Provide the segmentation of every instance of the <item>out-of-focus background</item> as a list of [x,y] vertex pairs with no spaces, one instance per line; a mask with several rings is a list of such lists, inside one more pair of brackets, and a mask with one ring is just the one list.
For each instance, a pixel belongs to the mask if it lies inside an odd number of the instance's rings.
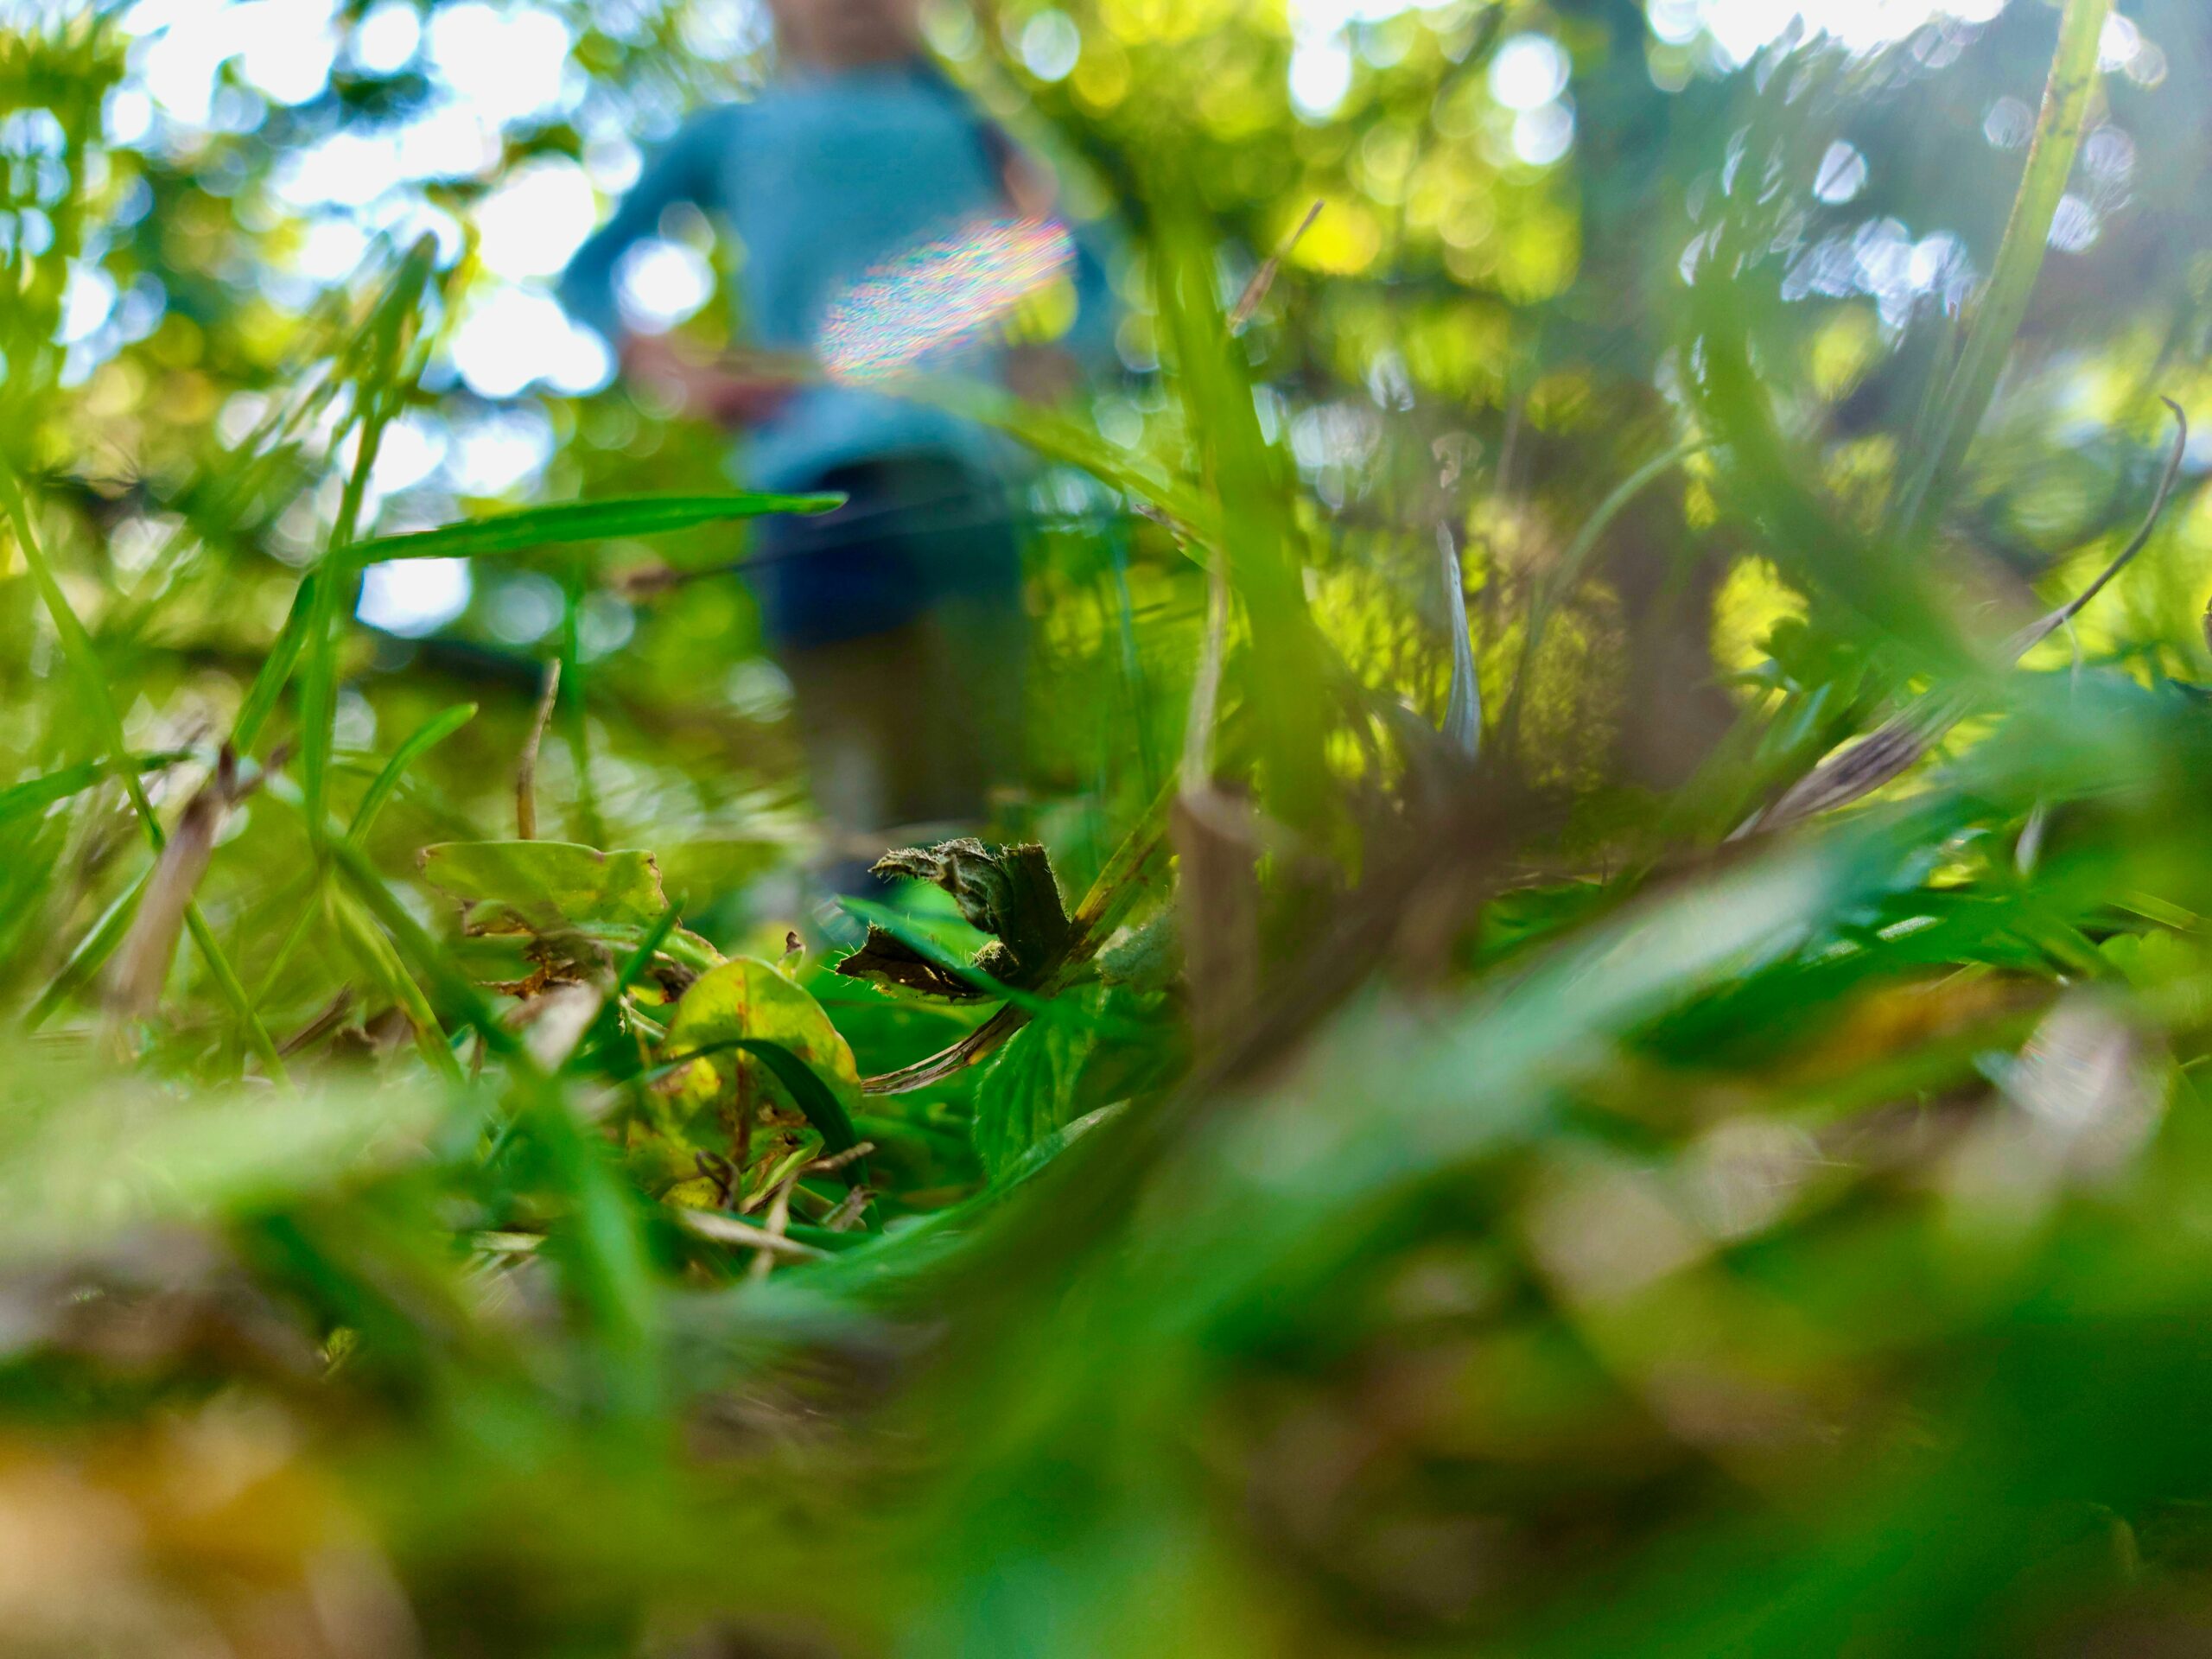
[[[1942,331],[1990,261],[2030,131],[2053,18],[2045,3],[1681,0],[1602,3],[1128,3],[931,7],[928,44],[981,105],[1059,168],[1067,210],[1126,226],[1117,359],[1084,411],[1107,442],[1137,454],[1174,448],[1179,410],[1161,387],[1145,261],[1150,203],[1187,191],[1214,227],[1226,296],[1320,202],[1246,340],[1262,416],[1331,523],[1319,609],[1355,659],[1393,632],[1374,613],[1424,599],[1440,466],[1496,481],[1465,531],[1486,679],[1499,690],[1522,589],[1592,505],[1662,442],[1689,273],[1763,99],[1822,138],[1822,155],[1770,194],[1761,327],[1838,477],[1884,478]],[[335,501],[343,461],[304,433],[283,479],[219,511],[181,488],[196,459],[247,436],[327,344],[316,319],[387,250],[429,233],[452,276],[424,388],[385,435],[364,524],[389,532],[493,504],[727,484],[724,439],[617,379],[606,343],[560,309],[553,279],[687,112],[747,94],[775,71],[768,16],[739,0],[585,5],[146,0],[67,17],[37,4],[11,13],[8,256],[23,283],[6,347],[14,378],[51,376],[72,394],[52,440],[136,605],[117,625],[190,689],[160,719],[215,721],[239,694],[236,653],[269,639]],[[785,721],[791,697],[738,577],[696,581],[659,602],[625,582],[661,556],[693,566],[744,556],[735,531],[562,567],[427,560],[371,569],[359,604],[375,664],[345,696],[345,741],[365,748],[417,697],[522,679],[571,638],[596,765],[579,795],[563,744],[548,746],[544,776],[591,841],[636,836],[730,876],[804,810]],[[2144,0],[2106,29],[2106,99],[2059,215],[2008,424],[2037,463],[1976,505],[1975,535],[2002,569],[2026,575],[2117,504],[2111,421],[2154,363],[2177,396],[2174,351],[2198,339],[2206,112],[2186,92],[2212,43],[2182,0]],[[1560,773],[1658,785],[1680,781],[1732,712],[1713,671],[1750,668],[1784,594],[1753,549],[1700,521],[1694,494],[1636,511],[1551,642],[1550,693],[1525,716]],[[1187,560],[1077,471],[1045,467],[1027,489],[1042,727],[1030,754],[1036,807],[1155,785],[1174,741],[1200,594]],[[728,241],[683,207],[620,266],[625,322],[713,347],[727,339]],[[1835,49],[1800,54],[1780,99],[1745,67],[1777,42],[1825,33]],[[1576,652],[1621,654],[1627,678],[1576,673]],[[206,543],[144,574],[181,521]],[[2157,624],[2182,649],[2195,632],[2177,609]],[[1125,607],[1166,623],[1121,637]],[[159,635],[129,628],[155,600]]]

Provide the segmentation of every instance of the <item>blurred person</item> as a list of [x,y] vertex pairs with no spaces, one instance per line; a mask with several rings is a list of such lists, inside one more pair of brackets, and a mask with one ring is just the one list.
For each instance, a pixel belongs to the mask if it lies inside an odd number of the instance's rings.
[[[680,130],[574,259],[561,284],[569,309],[614,342],[626,375],[662,385],[691,410],[748,432],[734,465],[747,486],[772,491],[842,491],[849,504],[828,516],[762,521],[747,564],[771,650],[791,680],[814,798],[838,836],[831,886],[850,892],[888,835],[980,828],[988,788],[1017,772],[1026,639],[1019,548],[1007,493],[1019,469],[1007,441],[940,410],[867,389],[872,376],[909,365],[994,382],[1032,397],[1066,391],[1075,378],[1068,349],[1001,344],[982,324],[1063,270],[1077,302],[1066,346],[1100,356],[1113,327],[1101,262],[1053,219],[1052,176],[968,102],[924,53],[916,0],[772,0],[779,73],[755,99],[702,112]],[[704,364],[670,338],[625,328],[617,293],[622,259],[681,201],[716,216],[738,244],[735,338],[752,353]]]

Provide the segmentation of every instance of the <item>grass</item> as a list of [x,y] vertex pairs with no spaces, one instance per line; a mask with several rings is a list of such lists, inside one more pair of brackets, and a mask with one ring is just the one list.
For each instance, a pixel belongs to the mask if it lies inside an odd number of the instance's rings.
[[[11,711],[27,765],[1,794],[1,1267],[14,1319],[0,1362],[0,1514],[17,1519],[23,1572],[0,1589],[20,1650],[352,1654],[1963,1653],[2198,1640],[2209,1623],[2212,1145],[2196,1084],[2212,1032],[2204,694],[2091,650],[2074,670],[1976,678],[1974,626],[1924,571],[1965,478],[2082,129],[2103,0],[2069,0],[2037,146],[1962,357],[1888,500],[1853,518],[1805,461],[1725,261],[1700,273],[1681,345],[1688,423],[1626,475],[1586,480],[1591,512],[1503,627],[1476,627],[1445,535],[1452,617],[1391,599],[1349,619],[1314,595],[1344,552],[1264,428],[1221,308],[1210,232],[1171,180],[1154,204],[1155,305],[1187,443],[1137,461],[1067,416],[992,416],[1168,519],[1174,601],[1137,605],[1123,552],[1079,527],[1039,581],[1095,638],[1100,706],[1185,730],[1174,779],[1109,734],[1100,786],[1033,809],[1061,908],[1024,910],[1025,855],[988,850],[951,887],[864,912],[962,1001],[861,985],[677,869],[679,849],[504,838],[515,769],[548,715],[528,683],[457,702],[426,664],[375,670],[390,747],[350,744],[340,714],[373,673],[347,619],[365,561],[427,556],[560,563],[569,742],[525,783],[554,811],[656,829],[620,806],[637,753],[607,752],[610,702],[578,686],[580,607],[605,547],[829,501],[734,493],[586,498],[387,537],[363,534],[378,432],[415,398],[442,280],[427,248],[397,256],[328,359],[354,447],[313,564],[228,692],[224,750],[141,741],[164,686],[130,640],[163,619],[155,582],[124,592],[28,443],[0,467],[0,505],[63,664]],[[1525,725],[1570,628],[1592,676],[1613,670],[1572,601],[1601,538],[1688,468],[1730,531],[1768,548],[1812,602],[1698,776],[1667,797],[1566,785]],[[1984,697],[1982,718],[1892,778],[1722,840],[1878,718],[1863,676],[1870,638],[1885,670]],[[208,499],[249,496],[293,429],[276,416],[211,461]],[[157,1007],[118,1008],[110,958],[183,928]],[[34,435],[72,393],[29,374],[12,395]],[[1490,474],[1446,515],[1460,531],[1513,504]],[[1478,658],[1508,686],[1483,728]],[[1433,516],[1411,538],[1432,594]],[[2174,535],[2151,502],[2146,564]]]

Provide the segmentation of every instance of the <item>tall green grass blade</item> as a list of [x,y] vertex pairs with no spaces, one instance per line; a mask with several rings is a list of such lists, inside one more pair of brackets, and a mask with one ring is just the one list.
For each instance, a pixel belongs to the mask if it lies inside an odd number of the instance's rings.
[[362,844],[378,815],[398,788],[406,772],[422,755],[460,730],[479,712],[477,703],[454,704],[423,723],[401,742],[374,778],[359,804],[346,832],[348,840],[357,847]]
[[249,1042],[272,1081],[289,1088],[289,1075],[276,1045],[263,1023],[240,977],[217,939],[195,899],[185,908],[185,926],[210,976],[243,1026]]
[[295,887],[291,895],[300,901],[291,923],[264,973],[254,1001],[257,1007],[265,1007],[283,981],[296,952],[312,931],[317,912],[312,897],[324,884],[320,872],[313,872]]
[[232,730],[232,744],[241,756],[252,753],[263,728],[276,709],[299,658],[317,612],[320,594],[330,580],[324,571],[310,571],[300,582],[284,624],[241,703]]
[[391,934],[403,953],[442,998],[482,1039],[487,1050],[515,1065],[529,1067],[529,1057],[518,1035],[498,1018],[489,1001],[400,902],[359,848],[342,839],[331,842],[327,849],[334,868],[374,918]]
[[433,273],[435,241],[425,236],[402,262],[363,332],[355,389],[357,448],[340,499],[309,607],[301,687],[302,783],[310,838],[320,844],[326,836],[326,791],[335,708],[340,605],[353,597],[353,567],[334,551],[355,542],[362,504],[388,423],[396,416],[406,387],[402,385],[404,342]]
[[[0,790],[0,824],[40,810],[91,788],[113,773],[113,763],[105,760],[72,766]],[[137,757],[133,763],[140,772],[156,771],[188,758],[188,751],[171,751]]]
[[1479,757],[1483,723],[1481,697],[1458,546],[1449,525],[1438,526],[1440,572],[1440,595],[1452,658],[1442,733],[1446,744],[1471,760]]
[[2100,44],[2113,0],[2067,0],[2033,140],[2002,240],[1959,361],[1926,429],[1916,433],[1908,451],[1922,459],[1899,502],[1897,523],[1904,541],[1914,545],[1929,535],[1948,505],[2024,315],[2045,257],[2054,219],[2074,165],[2097,74]]
[[420,988],[398,959],[389,940],[378,930],[357,899],[347,892],[328,889],[331,912],[339,930],[373,981],[406,1014],[424,1059],[449,1084],[460,1084],[463,1075],[435,1013]]
[[1157,302],[1173,338],[1188,423],[1200,448],[1205,478],[1218,505],[1222,550],[1250,628],[1244,702],[1255,723],[1262,772],[1261,794],[1274,816],[1296,830],[1316,832],[1330,816],[1332,796],[1324,760],[1329,678],[1304,591],[1300,536],[1294,521],[1283,459],[1262,434],[1247,373],[1218,302],[1211,243],[1192,224],[1173,226],[1154,255],[1158,272]]
[[567,560],[560,637],[560,673],[556,709],[571,756],[574,776],[573,820],[582,838],[589,844],[601,844],[607,839],[591,764],[586,677],[581,639],[581,618],[586,591],[586,574],[580,558]]
[[165,837],[139,779],[139,770],[127,742],[105,670],[86,631],[64,594],[42,549],[18,479],[9,463],[0,459],[0,509],[13,524],[18,543],[35,589],[56,631],[84,711],[90,718],[113,769],[120,778],[157,853]]
[[[454,704],[423,724],[402,742],[374,777],[356,809],[346,832],[348,842],[361,847],[375,821],[400,785],[409,767],[424,753],[459,730],[478,712],[476,703]],[[265,972],[256,1001],[257,1007],[266,1003],[312,927],[316,912],[312,905],[302,905]],[[305,887],[319,886],[320,876],[310,874]]]
[[664,495],[607,499],[531,507],[425,530],[378,537],[335,548],[332,556],[350,567],[397,559],[471,556],[528,551],[547,546],[662,534],[697,526],[775,514],[817,515],[842,505],[846,498],[839,493],[775,494],[741,492],[718,495]]
[[71,996],[92,981],[128,933],[153,872],[150,864],[109,905],[24,1018],[25,1030],[36,1030]]
[[620,1000],[649,967],[655,955],[675,930],[680,919],[680,906],[672,902],[648,931],[635,950],[625,960],[617,974],[610,1000]]

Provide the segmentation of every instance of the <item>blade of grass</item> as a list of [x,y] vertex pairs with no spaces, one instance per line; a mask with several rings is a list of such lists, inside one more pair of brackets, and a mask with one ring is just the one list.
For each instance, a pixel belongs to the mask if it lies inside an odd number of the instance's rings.
[[1193,1033],[1202,1046],[1211,1046],[1257,1000],[1260,981],[1260,890],[1248,802],[1223,791],[1215,782],[1214,748],[1219,694],[1230,614],[1228,584],[1220,565],[1209,575],[1208,615],[1188,707],[1181,769],[1181,788],[1169,824],[1179,868],[1175,898],[1187,955],[1186,981]]
[[1323,649],[1306,601],[1300,546],[1282,458],[1262,433],[1247,372],[1219,308],[1211,240],[1191,221],[1176,226],[1154,252],[1158,305],[1172,337],[1190,429],[1199,435],[1206,480],[1218,505],[1223,550],[1249,629],[1249,647],[1243,656],[1245,705],[1254,722],[1262,809],[1294,830],[1316,837],[1331,816],[1333,797],[1325,762],[1328,686]]
[[[87,632],[61,589],[37,536],[25,498],[12,467],[0,459],[0,511],[14,524],[19,547],[35,588],[54,626],[80,696],[138,815],[158,860],[167,839],[143,785],[107,683],[107,677]],[[185,904],[185,923],[205,963],[271,1079],[289,1087],[289,1077],[278,1052],[194,899]]]
[[[1856,745],[1823,760],[1763,812],[1754,814],[1728,838],[1739,841],[1755,832],[1770,833],[1859,800],[1898,777],[1925,755],[1974,704],[1972,687],[1948,686],[1923,696]],[[2187,454],[2189,425],[2180,404],[2164,399],[2177,421],[2174,442],[2145,518],[2137,533],[2078,594],[2012,634],[2004,646],[2006,664],[2016,664],[2030,649],[2076,616],[2148,543],[2164,510]]]
[[677,927],[680,919],[679,906],[672,903],[651,928],[618,972],[610,1000],[619,1000],[646,969],[655,954]]
[[[401,783],[408,768],[424,753],[459,730],[479,711],[474,702],[453,705],[425,722],[400,744],[372,781],[355,811],[346,832],[346,840],[357,848],[364,845],[370,829]],[[255,1001],[257,1007],[265,1004],[312,925],[316,912],[314,905],[303,904],[265,973]],[[302,892],[320,884],[320,874],[310,874]]]
[[1910,451],[1922,459],[1898,504],[1897,526],[1908,545],[1925,539],[1948,504],[2026,311],[2046,256],[2052,225],[2072,170],[2098,70],[2100,43],[2113,0],[2067,0],[2031,146],[2006,226],[1959,360],[1926,429],[1916,432]]
[[331,842],[328,851],[335,870],[436,992],[483,1040],[487,1050],[512,1063],[526,1066],[531,1063],[518,1035],[499,1020],[490,1002],[421,926],[370,863],[361,850],[343,839]]
[[1452,655],[1446,715],[1440,730],[1447,744],[1471,760],[1479,758],[1482,736],[1482,707],[1459,550],[1450,525],[1438,524],[1441,594]]
[[396,414],[405,388],[401,383],[404,340],[431,276],[436,243],[428,236],[416,243],[394,275],[363,333],[363,362],[355,381],[357,451],[347,475],[308,608],[301,684],[302,781],[310,840],[319,843],[326,838],[326,789],[335,709],[340,603],[351,598],[353,567],[339,551],[354,541],[362,506],[386,425]]
[[1319,199],[1313,203],[1297,226],[1252,276],[1226,319],[1226,327],[1231,334],[1242,334],[1272,287],[1283,259],[1287,258],[1324,211],[1325,202]]
[[296,664],[316,613],[319,593],[329,580],[323,572],[311,570],[301,582],[284,624],[241,703],[232,733],[232,746],[241,756],[251,753],[263,728],[274,711]]
[[543,546],[666,533],[704,524],[774,514],[819,514],[842,505],[846,498],[839,493],[776,494],[743,492],[707,496],[659,495],[599,499],[530,507],[465,522],[334,546],[332,557],[351,567],[398,559],[470,556],[531,550]]
[[[0,824],[36,811],[87,790],[113,773],[115,763],[105,759],[64,768],[0,790]],[[189,758],[189,751],[177,750],[136,757],[134,764],[141,772],[156,771]]]
[[129,931],[154,868],[150,864],[110,905],[66,961],[62,968],[25,1016],[24,1029],[35,1031],[71,995],[96,976]]
[[407,1015],[419,1049],[427,1062],[450,1084],[460,1084],[464,1078],[442,1027],[418,984],[398,959],[389,940],[376,928],[357,899],[352,894],[334,888],[327,889],[332,918],[368,974]]
[[406,771],[424,753],[460,730],[479,712],[477,703],[467,702],[451,706],[423,723],[400,743],[371,783],[356,810],[346,833],[346,839],[356,847],[361,846],[378,816],[397,789]]

